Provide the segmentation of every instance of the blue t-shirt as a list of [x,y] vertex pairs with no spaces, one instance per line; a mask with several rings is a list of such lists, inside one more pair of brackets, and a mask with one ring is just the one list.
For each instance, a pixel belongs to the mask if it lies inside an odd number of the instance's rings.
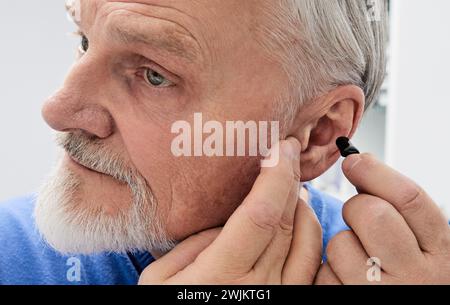
[[[83,255],[65,256],[55,251],[42,240],[36,228],[33,217],[33,213],[35,202],[35,196],[30,196],[9,201],[0,205],[0,284],[31,284],[84,285],[88,284],[107,285],[114,284],[133,285],[137,283],[141,272],[154,260],[149,253],[120,254],[108,253],[87,256]],[[336,233],[348,229],[342,218],[342,203],[335,199],[318,191],[308,185],[310,203],[316,213],[323,228],[323,241],[325,250],[328,242]]]

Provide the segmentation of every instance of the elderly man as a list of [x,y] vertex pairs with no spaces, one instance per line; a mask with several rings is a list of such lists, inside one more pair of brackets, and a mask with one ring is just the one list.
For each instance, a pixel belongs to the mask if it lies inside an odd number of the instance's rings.
[[[382,264],[374,283],[450,283],[450,231],[446,219],[428,196],[409,180],[367,155],[352,155],[344,161],[343,171],[361,193],[344,205],[304,183],[324,173],[340,157],[335,142],[339,136],[353,136],[365,109],[374,101],[384,77],[385,7],[381,1],[374,7],[361,0],[228,0],[140,0],[76,0],[69,9],[78,25],[81,38],[78,60],[61,88],[43,106],[43,118],[57,132],[57,141],[65,152],[53,174],[37,196],[22,198],[0,205],[0,242],[3,246],[0,251],[0,282],[24,284],[164,284],[254,284],[371,283],[374,279],[367,276],[369,258],[374,257],[375,267]],[[173,123],[179,121],[191,123],[200,112],[203,121],[226,122],[279,122],[278,143],[272,143],[270,153],[256,156],[205,155],[181,156],[173,153]],[[274,166],[260,167],[261,158],[270,159],[277,151],[279,155]],[[323,253],[327,254],[327,263],[322,263]]]

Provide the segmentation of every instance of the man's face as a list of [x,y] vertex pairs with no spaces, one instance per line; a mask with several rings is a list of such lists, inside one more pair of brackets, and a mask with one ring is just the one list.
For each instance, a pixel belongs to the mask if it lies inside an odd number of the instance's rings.
[[[59,91],[47,101],[43,109],[43,116],[51,127],[66,134],[60,135],[60,141],[66,152],[55,177],[44,189],[36,214],[38,223],[52,219],[51,215],[63,204],[65,209],[58,216],[58,225],[67,227],[67,233],[79,241],[61,245],[55,232],[61,228],[49,228],[42,230],[52,244],[67,251],[117,250],[117,243],[124,242],[125,249],[146,247],[163,248],[156,237],[153,245],[135,243],[131,235],[149,237],[144,233],[161,234],[161,239],[180,240],[196,232],[223,224],[246,195],[259,171],[259,157],[177,157],[172,153],[171,144],[176,135],[171,132],[172,124],[180,120],[191,122],[193,127],[194,113],[202,113],[203,121],[216,120],[225,125],[225,121],[278,121],[277,110],[280,96],[286,88],[287,81],[280,65],[263,51],[257,39],[260,25],[265,22],[261,7],[270,5],[271,1],[207,0],[151,0],[131,1],[81,0],[78,15],[80,30],[83,34],[82,53]],[[82,247],[83,242],[98,242],[101,246]],[[89,230],[89,226],[97,228],[95,233]],[[132,210],[135,216],[128,217]],[[138,208],[132,208],[140,201]]]

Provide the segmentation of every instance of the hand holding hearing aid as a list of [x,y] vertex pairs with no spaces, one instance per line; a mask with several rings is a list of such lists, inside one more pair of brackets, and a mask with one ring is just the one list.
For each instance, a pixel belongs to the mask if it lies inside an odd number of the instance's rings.
[[[322,265],[315,283],[322,284],[429,284],[450,283],[450,228],[447,219],[437,205],[424,190],[412,181],[368,154],[362,154],[345,138],[339,138],[337,144],[345,158],[342,167],[345,175],[356,188],[359,194],[347,201],[343,209],[343,218],[351,230],[339,233],[330,242],[326,250],[328,262]],[[379,276],[368,275],[369,268],[376,273],[378,267]]]

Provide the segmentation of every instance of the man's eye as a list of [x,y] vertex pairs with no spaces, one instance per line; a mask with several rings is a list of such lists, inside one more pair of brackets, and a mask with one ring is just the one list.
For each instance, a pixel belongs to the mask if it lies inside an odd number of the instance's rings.
[[89,48],[89,41],[87,37],[83,34],[81,36],[81,42],[79,48],[81,53],[83,54],[87,52]]
[[157,72],[149,68],[147,68],[144,73],[144,77],[146,82],[150,85],[156,87],[162,88],[163,87],[168,87],[173,86],[173,83]]

